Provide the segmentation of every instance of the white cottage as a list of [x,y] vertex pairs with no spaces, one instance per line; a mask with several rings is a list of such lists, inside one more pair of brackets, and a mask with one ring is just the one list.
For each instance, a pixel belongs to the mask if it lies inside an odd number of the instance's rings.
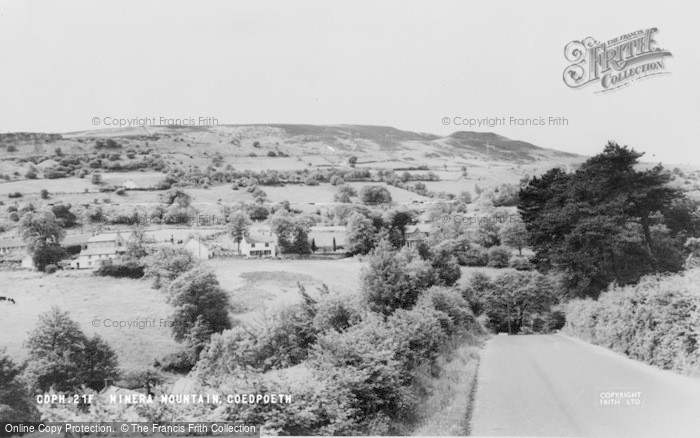
[[88,240],[86,249],[82,250],[76,259],[71,262],[70,267],[76,269],[88,269],[97,267],[103,261],[107,259],[115,259],[125,253],[126,249],[126,243],[120,232],[114,233],[100,234],[92,237]]
[[251,232],[250,235],[244,237],[241,242],[240,245],[241,254],[247,256],[259,257],[268,256],[277,256],[277,238],[271,233],[262,232],[256,233]]

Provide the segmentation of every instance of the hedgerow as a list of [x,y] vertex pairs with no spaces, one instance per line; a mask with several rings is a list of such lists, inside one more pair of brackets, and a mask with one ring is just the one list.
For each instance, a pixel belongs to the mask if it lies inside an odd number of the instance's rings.
[[636,285],[623,287],[613,286],[596,300],[573,300],[566,305],[566,332],[594,344],[602,346],[646,363],[689,375],[700,368],[700,295],[696,289],[700,281],[700,270],[696,269],[683,274],[646,276]]

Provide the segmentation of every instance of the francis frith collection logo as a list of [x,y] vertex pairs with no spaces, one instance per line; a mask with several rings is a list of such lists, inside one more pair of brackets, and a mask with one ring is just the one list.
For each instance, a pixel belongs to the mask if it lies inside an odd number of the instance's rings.
[[640,79],[659,75],[670,74],[666,70],[665,57],[673,56],[669,51],[658,47],[653,35],[658,32],[658,28],[649,28],[634,31],[603,42],[598,41],[591,37],[568,43],[565,48],[565,57],[571,64],[564,71],[563,78],[566,85],[572,88],[579,88],[592,84],[599,83],[602,89],[596,92],[606,92],[622,88]]

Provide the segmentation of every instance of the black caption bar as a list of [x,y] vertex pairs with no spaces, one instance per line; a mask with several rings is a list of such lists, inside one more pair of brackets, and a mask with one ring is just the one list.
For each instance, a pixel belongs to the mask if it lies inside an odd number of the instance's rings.
[[0,422],[0,436],[5,437],[22,436],[26,438],[41,437],[87,436],[136,438],[147,437],[194,436],[245,437],[260,437],[260,426],[235,422],[162,422],[158,423],[138,422],[28,422]]

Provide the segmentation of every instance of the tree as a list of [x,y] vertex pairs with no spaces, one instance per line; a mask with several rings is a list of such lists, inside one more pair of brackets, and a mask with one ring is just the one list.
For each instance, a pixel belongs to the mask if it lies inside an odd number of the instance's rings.
[[178,189],[169,189],[165,194],[161,195],[161,200],[163,204],[173,206],[171,205],[176,205],[182,208],[188,208],[191,203],[191,197],[187,193],[182,190]]
[[102,174],[98,172],[94,172],[91,177],[91,183],[95,185],[99,185],[102,184],[103,180],[102,178]]
[[372,221],[360,213],[356,212],[349,217],[347,225],[348,247],[347,249],[350,254],[366,254],[374,248],[376,231]]
[[54,271],[58,262],[68,257],[68,254],[66,250],[60,246],[52,243],[47,245],[42,246],[36,249],[32,255],[32,261],[35,267],[40,271],[45,271],[47,266],[54,265]]
[[497,331],[508,331],[508,333],[517,333],[524,323],[533,321],[534,317],[547,313],[558,300],[553,286],[549,279],[540,273],[529,271],[531,272],[510,272],[502,274],[485,287],[480,298],[484,305],[486,313],[489,317],[493,328]]
[[50,243],[58,244],[65,236],[65,231],[53,213],[49,211],[42,211],[38,213],[28,212],[23,215],[20,222],[20,231],[23,239],[26,244],[29,251],[33,253],[39,248]]
[[28,350],[28,359],[25,373],[33,389],[45,391],[52,387],[59,391],[68,391],[78,389],[82,384],[95,388],[101,388],[105,378],[113,378],[117,376],[117,361],[115,352],[98,337],[87,338],[76,322],[71,319],[68,314],[54,306],[51,310],[39,316],[39,322],[30,335],[25,345]]
[[434,284],[435,280],[435,273],[428,261],[422,260],[418,254],[405,248],[401,252],[396,252],[388,240],[382,240],[372,252],[368,266],[363,269],[361,276],[361,287],[363,295],[367,301],[371,310],[386,315],[390,315],[398,308],[411,309],[416,302],[420,293]]
[[363,186],[360,192],[360,198],[363,203],[367,205],[376,205],[380,204],[391,203],[392,199],[389,191],[385,186],[375,185],[367,185]]
[[50,194],[49,195],[49,191],[47,189],[43,189],[40,191],[40,195],[42,199],[48,199]]
[[351,156],[348,160],[348,162],[351,167],[355,167],[356,164],[358,159],[356,156]]
[[389,216],[390,234],[392,241],[396,247],[402,247],[405,243],[405,236],[406,226],[410,224],[413,220],[413,217],[411,213],[407,211],[395,211]]
[[471,192],[467,191],[461,191],[457,197],[457,200],[464,203],[465,204],[470,204],[472,201],[472,196]]
[[218,280],[213,272],[204,268],[196,268],[184,274],[171,283],[168,289],[168,301],[175,309],[172,328],[174,338],[178,341],[183,341],[187,335],[195,326],[201,317],[199,331],[205,328],[214,333],[219,333],[226,329],[231,328],[231,322],[228,315],[229,304],[228,295],[220,286]]
[[[661,253],[668,254],[671,245],[681,252],[683,243],[682,232],[686,226],[691,233],[696,232],[689,224],[679,225],[673,218],[677,217],[672,208],[684,198],[680,191],[669,186],[670,174],[660,166],[645,170],[634,170],[642,154],[609,141],[602,153],[588,160],[573,173],[566,173],[559,169],[552,169],[539,178],[535,177],[520,191],[518,207],[530,237],[530,243],[535,250],[538,269],[560,271],[565,274],[567,291],[576,296],[596,296],[613,281],[621,285],[636,283],[645,274],[655,272],[673,272],[682,269],[682,257],[665,258]],[[654,238],[654,225],[664,225],[668,221],[673,234],[657,234],[664,242]]]
[[351,198],[357,196],[356,190],[351,186],[347,184],[342,184],[337,187],[337,191],[334,195],[334,202],[345,203],[350,203],[352,202]]
[[503,224],[498,233],[499,238],[502,244],[503,244],[518,250],[520,256],[522,253],[522,249],[527,244],[528,238],[528,233],[525,224],[519,216],[515,217],[511,217],[505,224]]
[[240,249],[240,244],[246,236],[248,236],[250,227],[252,223],[247,214],[242,211],[236,211],[229,216],[229,233],[234,241],[237,245],[237,251],[239,255],[241,254]]
[[140,226],[137,225],[132,228],[132,233],[126,244],[126,251],[124,255],[124,259],[135,261],[139,263],[141,262],[143,258],[147,256],[147,252],[145,246],[145,238],[146,238],[144,229]]
[[153,288],[159,288],[166,286],[180,275],[196,267],[199,263],[192,253],[184,248],[164,245],[158,247],[153,253],[146,257],[144,261],[145,269],[145,276],[154,279]]
[[0,351],[0,419],[5,422],[27,422],[38,421],[40,417],[36,408],[34,400],[21,379],[21,368],[15,364],[7,354],[3,347]]
[[76,223],[77,216],[71,211],[71,204],[58,203],[50,208],[63,228],[68,228],[73,227]]

